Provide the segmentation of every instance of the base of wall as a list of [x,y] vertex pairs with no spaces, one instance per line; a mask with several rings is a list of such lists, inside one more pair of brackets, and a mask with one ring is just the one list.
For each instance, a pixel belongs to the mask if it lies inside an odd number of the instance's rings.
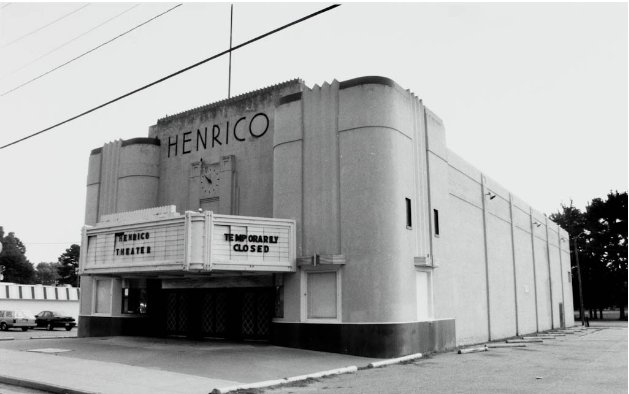
[[82,337],[109,336],[123,336],[127,335],[140,336],[153,336],[156,334],[155,329],[150,323],[149,318],[119,317],[89,316],[79,316],[78,323],[78,331],[77,336]]
[[[272,323],[271,343],[275,345],[289,347],[378,358],[391,358],[416,353],[423,353],[448,350],[456,347],[455,319],[404,323],[336,324],[296,323]],[[154,321],[147,317],[134,318],[130,317],[80,316],[78,323],[78,337],[111,336],[164,336],[165,334]]]
[[415,353],[422,353],[448,350],[456,347],[455,326],[455,319],[440,320],[406,323],[352,324],[282,323],[273,323],[272,337],[271,342],[275,345],[321,351],[340,353],[367,357],[386,358],[397,357]]

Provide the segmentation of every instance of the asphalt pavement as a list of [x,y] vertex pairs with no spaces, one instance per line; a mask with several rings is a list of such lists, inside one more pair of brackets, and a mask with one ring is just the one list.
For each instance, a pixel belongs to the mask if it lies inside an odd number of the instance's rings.
[[611,322],[592,322],[590,328],[582,330],[579,326],[575,333],[544,340],[540,343],[527,343],[526,347],[492,348],[485,352],[458,354],[454,352],[439,354],[410,363],[369,370],[360,370],[354,374],[341,375],[301,384],[264,390],[264,394],[289,394],[332,393],[346,394],[365,393],[546,393],[609,394],[627,393],[628,382],[627,377],[627,322]]
[[274,394],[327,392],[334,393],[388,393],[443,392],[464,393],[477,392],[500,393],[508,392],[521,393],[547,392],[552,393],[618,393],[627,392],[627,323],[601,325],[595,323],[588,329],[579,327],[569,330],[574,333],[517,348],[492,348],[487,352],[463,354],[452,352],[427,356],[415,362],[372,369],[362,369],[375,359],[279,347],[258,343],[233,343],[221,341],[191,341],[183,339],[127,337],[23,339],[0,341],[0,379],[43,384],[60,392],[68,388],[77,393],[208,393],[215,389],[242,387],[247,384],[354,366],[359,368],[358,372],[317,379],[309,379],[296,384],[250,391]]

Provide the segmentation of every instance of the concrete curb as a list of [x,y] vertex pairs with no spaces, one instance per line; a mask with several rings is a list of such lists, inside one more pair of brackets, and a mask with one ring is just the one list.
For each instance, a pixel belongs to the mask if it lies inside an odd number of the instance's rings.
[[58,394],[98,394],[95,392],[78,390],[46,383],[38,382],[30,380],[14,378],[0,375],[0,382],[10,385],[44,391],[46,392]]
[[460,354],[464,354],[478,352],[483,352],[488,351],[488,349],[487,345],[482,345],[484,346],[471,347],[469,348],[459,349],[457,353]]
[[359,369],[355,366],[350,366],[326,371],[317,372],[309,374],[285,378],[285,381],[290,383],[303,380],[310,379],[321,378],[321,377],[355,372]]
[[415,353],[417,354],[413,354],[396,358],[389,359],[375,362],[369,363],[366,368],[375,368],[403,362],[418,359],[422,357],[422,353]]
[[30,339],[62,339],[77,338],[76,336],[31,336]]
[[494,343],[496,344],[491,344],[487,345],[489,349],[490,348],[502,348],[521,347],[526,347],[526,344],[524,343]]
[[506,340],[506,343],[543,343],[543,339],[541,338],[537,339],[514,339]]
[[16,338],[12,337],[2,337],[4,338],[0,338],[0,341],[6,341],[13,340]]
[[340,368],[308,374],[274,380],[265,381],[220,388],[214,388],[211,392],[211,394],[222,394],[240,390],[265,388],[311,379],[321,378],[322,377],[355,372],[359,369],[355,366],[349,366]]

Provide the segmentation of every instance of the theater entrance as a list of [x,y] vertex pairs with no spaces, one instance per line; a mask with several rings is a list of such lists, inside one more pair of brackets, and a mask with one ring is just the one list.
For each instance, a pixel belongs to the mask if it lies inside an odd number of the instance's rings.
[[269,340],[271,332],[271,322],[274,311],[274,288],[270,287],[256,288],[226,288],[204,289],[175,289],[163,290],[165,329],[166,335],[175,336],[183,336],[195,338],[219,338],[233,340]]

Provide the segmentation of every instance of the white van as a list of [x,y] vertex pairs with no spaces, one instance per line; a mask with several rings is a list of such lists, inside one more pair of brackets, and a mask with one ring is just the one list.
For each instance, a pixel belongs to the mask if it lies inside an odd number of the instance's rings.
[[24,331],[26,331],[30,328],[36,327],[35,317],[30,313],[26,311],[16,310],[0,310],[0,330],[6,331],[10,328],[20,328]]

